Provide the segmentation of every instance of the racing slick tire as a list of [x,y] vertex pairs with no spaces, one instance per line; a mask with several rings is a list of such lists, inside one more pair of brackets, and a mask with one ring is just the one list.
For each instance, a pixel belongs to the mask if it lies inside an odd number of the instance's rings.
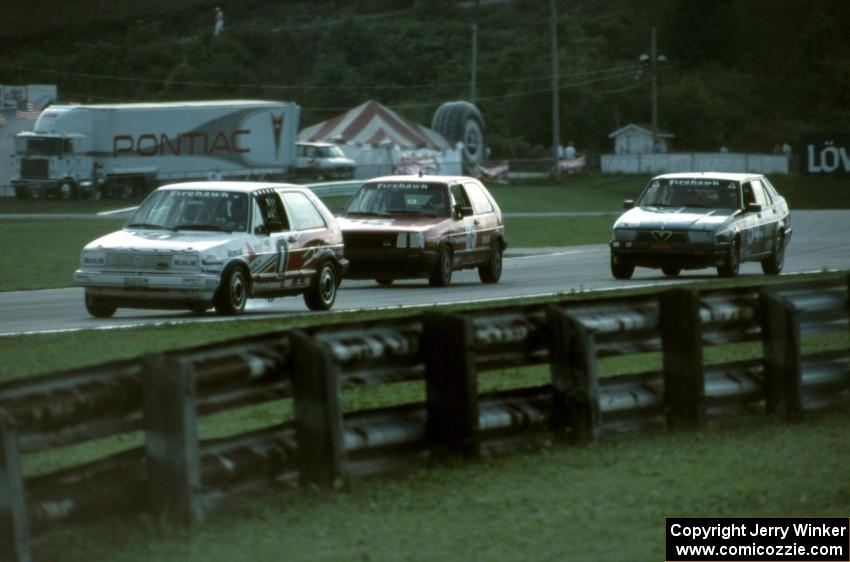
[[244,268],[237,266],[231,266],[225,270],[218,289],[215,294],[213,299],[216,312],[220,315],[236,315],[243,312],[248,298],[249,290],[248,278]]
[[478,267],[479,277],[482,283],[497,283],[500,279],[502,273],[503,259],[503,245],[497,240],[492,246],[487,262],[485,264]]
[[738,274],[740,267],[740,253],[738,240],[734,239],[731,244],[727,255],[722,265],[717,266],[718,275],[722,277],[733,277]]
[[317,270],[313,281],[310,287],[304,294],[304,301],[308,308],[313,311],[327,311],[333,306],[336,297],[338,285],[336,269],[332,261],[324,260]]
[[618,260],[612,253],[610,261],[610,265],[612,274],[615,279],[624,280],[631,279],[636,265]]
[[110,318],[115,314],[117,307],[98,297],[97,297],[86,291],[85,296],[85,305],[87,310],[90,315],[96,318]]
[[451,249],[447,246],[443,245],[440,250],[434,270],[428,280],[430,286],[439,287],[446,287],[451,284],[453,268],[453,261]]
[[661,268],[664,275],[668,277],[678,277],[681,272],[681,268],[673,266],[664,266]]
[[462,154],[464,173],[471,174],[476,170],[479,164],[485,160],[486,151],[483,118],[478,108],[472,103],[465,101],[446,102],[437,109],[432,119],[432,129],[436,131],[453,141],[463,143]]
[[785,246],[784,233],[780,232],[776,238],[773,251],[770,256],[761,262],[761,267],[764,274],[773,275],[778,275],[783,270],[784,262]]
[[70,200],[75,198],[77,194],[77,186],[73,181],[69,179],[64,179],[61,183],[59,187],[59,194],[62,200]]

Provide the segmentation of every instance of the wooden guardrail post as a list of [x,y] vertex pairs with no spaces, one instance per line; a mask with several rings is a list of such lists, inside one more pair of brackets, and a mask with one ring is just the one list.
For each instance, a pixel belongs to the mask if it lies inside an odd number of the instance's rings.
[[427,312],[422,316],[424,324],[422,346],[426,369],[427,418],[426,429],[427,439],[436,450],[465,457],[476,457],[480,455],[478,390],[474,351],[475,339],[473,327],[470,319],[458,314],[435,312]]
[[343,421],[339,382],[339,369],[329,351],[313,338],[301,331],[293,331],[290,335],[293,358],[293,394],[298,450],[298,465],[302,485],[315,486],[324,490],[333,490],[347,485],[347,476],[345,468],[345,451],[343,437]]
[[163,354],[152,354],[144,357],[143,386],[143,406],[149,497],[152,510],[156,513],[166,512],[175,514],[184,524],[191,525],[198,523],[203,519],[202,494],[200,470],[200,450],[197,428],[197,415],[194,374],[191,364]]
[[568,429],[572,430],[571,439],[579,443],[585,443],[596,439],[599,433],[600,423],[599,389],[597,374],[597,362],[594,337],[587,327],[557,306],[551,304],[547,309],[547,318],[550,336],[549,347],[551,376],[553,395],[551,426],[554,431],[561,433]]
[[802,414],[802,372],[800,342],[800,331],[798,313],[793,304],[781,296],[771,293],[770,289],[764,288],[760,292],[760,300],[765,378],[765,396],[767,412],[782,420],[789,421],[799,419]]
[[28,562],[32,561],[30,546],[30,536],[23,475],[19,450],[17,433],[14,429],[10,420],[4,415],[0,414],[0,560],[15,562]]
[[671,428],[694,428],[703,425],[705,420],[705,399],[702,332],[700,317],[700,297],[698,292],[688,289],[675,289],[659,294],[664,380],[664,400],[667,423]]

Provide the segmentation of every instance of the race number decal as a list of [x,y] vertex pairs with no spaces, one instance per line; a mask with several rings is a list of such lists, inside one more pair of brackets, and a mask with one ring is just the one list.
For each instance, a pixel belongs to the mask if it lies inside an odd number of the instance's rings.
[[285,238],[279,238],[277,241],[277,251],[278,255],[277,266],[277,273],[279,278],[284,278],[287,270],[289,254],[287,242]]
[[466,249],[470,250],[475,248],[475,231],[474,224],[472,220],[466,220],[464,225],[466,234]]

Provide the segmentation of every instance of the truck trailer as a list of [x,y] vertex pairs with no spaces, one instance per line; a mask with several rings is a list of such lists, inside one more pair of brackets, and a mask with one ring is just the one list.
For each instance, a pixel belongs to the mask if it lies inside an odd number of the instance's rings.
[[40,114],[33,131],[17,134],[11,181],[17,197],[59,197],[67,199],[102,195],[125,196],[141,195],[165,183],[193,180],[286,180],[294,176],[296,161],[295,146],[300,110],[295,103],[266,101],[235,100],[118,104],[74,105],[51,105]]

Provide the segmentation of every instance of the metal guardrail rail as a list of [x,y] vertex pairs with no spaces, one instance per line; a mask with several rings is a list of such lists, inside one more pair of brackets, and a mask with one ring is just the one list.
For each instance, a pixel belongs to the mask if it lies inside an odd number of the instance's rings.
[[[57,525],[146,509],[174,512],[187,523],[196,523],[221,498],[274,485],[302,483],[332,490],[356,477],[383,472],[445,455],[473,457],[543,437],[581,443],[610,432],[662,427],[699,428],[710,417],[762,411],[783,420],[797,419],[804,410],[833,402],[850,390],[850,349],[802,356],[800,335],[849,331],[848,278],[723,290],[672,289],[634,297],[611,297],[455,313],[429,312],[412,318],[280,332],[0,383],[0,558],[19,562],[33,560],[33,541]],[[133,432],[143,432],[145,445],[47,474],[26,477],[21,468],[25,455]],[[198,418],[246,406],[292,400],[294,420],[220,439],[199,439]],[[427,397],[424,403],[346,412],[340,398],[343,390],[421,380]],[[480,393],[478,382],[494,370],[548,363],[551,375],[549,384]],[[642,353],[659,353],[663,367],[658,371],[598,378],[599,360]],[[710,347],[761,341],[763,355],[747,360],[708,365],[703,356]]]

